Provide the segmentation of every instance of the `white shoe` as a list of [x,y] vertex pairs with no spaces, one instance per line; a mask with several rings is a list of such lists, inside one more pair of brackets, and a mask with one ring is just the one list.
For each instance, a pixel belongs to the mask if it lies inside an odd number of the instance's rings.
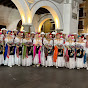
[[18,66],[20,66],[19,64]]
[[88,66],[87,69],[88,71]]
[[38,64],[37,67],[40,67],[40,64]]
[[58,68],[58,67],[59,66],[55,67]]
[[11,65],[10,67],[12,67]]
[[79,70],[81,68],[76,68]]

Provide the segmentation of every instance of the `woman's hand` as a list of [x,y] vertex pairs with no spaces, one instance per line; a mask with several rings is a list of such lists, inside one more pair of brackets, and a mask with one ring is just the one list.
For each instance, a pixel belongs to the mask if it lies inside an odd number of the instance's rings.
[[16,45],[17,49],[18,48],[20,47]]
[[10,47],[12,46],[10,44],[6,44]]
[[85,51],[84,50],[83,55],[85,55]]

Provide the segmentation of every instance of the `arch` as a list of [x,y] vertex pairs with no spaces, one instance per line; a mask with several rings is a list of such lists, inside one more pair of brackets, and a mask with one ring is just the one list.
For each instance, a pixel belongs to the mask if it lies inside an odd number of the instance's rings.
[[31,12],[28,5],[27,4],[26,0],[12,0],[12,1],[16,6],[18,9],[22,19],[22,23],[27,25],[32,23],[32,18],[31,20],[32,17]]
[[42,7],[47,9],[52,15],[56,25],[56,29],[63,29],[63,21],[62,16],[57,6],[51,1],[45,1],[41,0],[43,1],[38,1],[33,4],[30,9],[31,9],[32,19],[33,20],[34,15],[39,8]]
[[9,25],[7,27],[8,30],[12,30],[17,29],[17,26],[18,22],[22,19],[18,19],[14,21]]
[[44,16],[40,18],[38,28],[38,32],[41,32],[41,28],[45,21],[50,20],[48,19],[53,19],[53,18],[51,14],[48,14],[44,15]]

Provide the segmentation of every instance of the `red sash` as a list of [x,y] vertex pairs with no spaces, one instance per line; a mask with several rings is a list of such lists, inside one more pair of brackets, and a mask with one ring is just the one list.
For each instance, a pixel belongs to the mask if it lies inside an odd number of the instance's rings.
[[19,47],[17,47],[17,51],[16,54],[19,59]]
[[8,45],[8,49],[7,56],[9,59],[10,51],[10,47]]
[[88,48],[88,41],[86,41],[86,48]]

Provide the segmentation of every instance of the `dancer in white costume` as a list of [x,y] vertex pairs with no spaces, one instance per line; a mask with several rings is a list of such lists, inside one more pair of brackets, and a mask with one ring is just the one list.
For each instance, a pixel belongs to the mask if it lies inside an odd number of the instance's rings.
[[25,33],[25,38],[23,40],[24,45],[23,48],[23,55],[22,62],[22,66],[28,66],[32,65],[32,54],[33,46],[31,38],[30,38],[28,33]]
[[64,40],[60,39],[60,33],[57,33],[56,35],[56,39],[54,41],[54,52],[53,61],[56,62],[56,68],[60,67],[64,67],[65,65],[64,52],[63,41]]
[[8,67],[12,67],[14,64],[14,48],[13,37],[11,37],[11,31],[8,31],[7,33],[7,37],[5,39],[5,57],[6,55],[5,59],[5,63],[3,64],[10,66]]
[[45,50],[46,62],[46,67],[48,66],[50,66],[48,67],[53,66],[53,41],[51,37],[50,39],[51,33],[50,35],[48,34],[47,33],[47,37],[45,41],[44,40]]
[[84,67],[84,61],[85,49],[86,49],[85,46],[85,42],[83,42],[82,37],[83,36],[79,36],[79,39],[77,43],[76,41],[76,53],[77,51],[76,59],[76,63],[77,69],[79,69]]
[[72,39],[72,35],[69,35],[68,37],[68,41],[66,41],[65,45],[67,49],[66,53],[67,52],[68,52],[69,60],[67,64],[67,67],[70,69],[74,69],[75,67],[75,44],[73,40]]
[[41,34],[37,33],[36,32],[35,38],[33,42],[34,47],[33,54],[33,60],[34,66],[37,65],[35,66],[39,67],[41,63],[41,53],[42,41],[39,35]]
[[88,71],[88,32],[85,36],[86,38],[85,42],[86,52],[86,61],[85,65],[86,65]]
[[41,32],[41,38],[42,42],[41,55],[41,65],[44,66],[45,66],[45,58],[44,47],[44,43],[46,39],[45,37],[45,33],[43,32]]
[[4,58],[3,53],[4,46],[3,42],[4,44],[2,33],[0,33],[0,65],[4,64]]
[[17,35],[18,30],[14,29],[13,32],[12,38],[13,36],[14,40]]
[[19,32],[18,31],[17,36],[14,41],[16,45],[15,58],[15,64],[19,66],[21,65],[22,61],[22,43],[23,39],[21,37],[21,32]]

